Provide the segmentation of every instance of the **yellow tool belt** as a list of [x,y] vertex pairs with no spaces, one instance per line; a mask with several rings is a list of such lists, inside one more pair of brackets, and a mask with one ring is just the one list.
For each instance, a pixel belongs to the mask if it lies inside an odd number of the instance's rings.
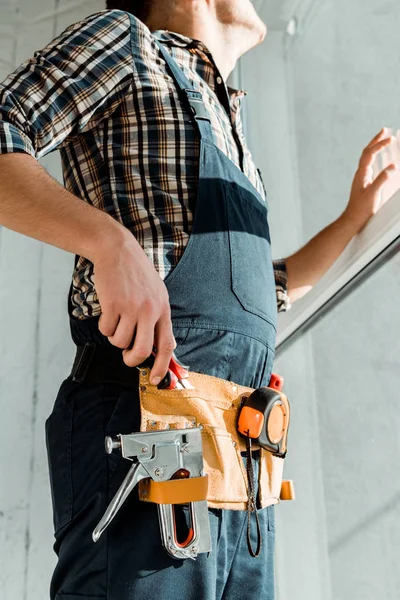
[[[246,439],[237,432],[237,422],[243,396],[248,396],[255,390],[218,378],[193,372],[190,373],[190,381],[195,389],[169,390],[159,390],[149,382],[150,369],[141,369],[139,385],[141,412],[141,432],[149,431],[184,428],[202,426],[202,434],[204,469],[208,477],[208,489],[207,496],[208,506],[212,508],[243,510],[248,509],[248,487],[246,470],[243,461],[242,453],[246,452]],[[286,492],[287,486],[282,484],[283,459],[254,444],[252,449],[260,451],[259,486],[259,501],[262,508],[278,503],[280,499],[289,499],[291,494]],[[157,501],[149,492],[149,481],[142,481],[139,485],[139,496],[142,501]]]

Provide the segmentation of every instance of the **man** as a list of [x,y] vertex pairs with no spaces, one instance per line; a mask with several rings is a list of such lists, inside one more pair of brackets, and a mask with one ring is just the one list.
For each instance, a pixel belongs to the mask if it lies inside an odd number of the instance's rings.
[[[120,600],[156,598],[197,599],[273,598],[274,506],[258,511],[264,541],[259,558],[250,557],[247,546],[245,511],[209,510],[213,549],[210,555],[200,554],[196,561],[170,559],[161,547],[156,508],[131,495],[101,540],[95,545],[90,535],[129,468],[116,455],[104,456],[104,435],[137,431],[140,423],[136,368],[157,348],[151,379],[155,386],[166,373],[173,351],[190,369],[254,388],[268,384],[273,362],[277,305],[282,311],[307,292],[320,278],[379,207],[380,190],[396,168],[391,164],[372,182],[373,157],[390,142],[383,129],[363,152],[348,204],[343,214],[294,255],[275,263],[273,274],[263,184],[242,134],[240,115],[242,92],[224,85],[238,58],[265,38],[266,29],[249,0],[108,0],[107,8],[70,27],[7,78],[0,89],[0,224],[77,255],[69,299],[71,331],[79,352],[71,375],[62,383],[53,411],[46,423],[58,560],[51,587],[51,598]],[[61,149],[65,188],[53,181],[36,160],[55,149]]]

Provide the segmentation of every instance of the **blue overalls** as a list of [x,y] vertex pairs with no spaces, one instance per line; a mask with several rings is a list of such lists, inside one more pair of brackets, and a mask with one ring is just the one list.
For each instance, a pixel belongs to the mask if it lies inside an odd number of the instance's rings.
[[[274,507],[259,510],[263,541],[260,557],[250,557],[247,542],[247,511],[209,510],[213,551],[208,555],[202,554],[195,560],[178,561],[169,557],[162,548],[156,506],[141,502],[133,492],[97,545],[92,542],[91,534],[130,467],[130,463],[114,454],[107,456],[104,451],[104,436],[139,430],[138,370],[132,368],[132,386],[116,385],[107,381],[75,383],[69,376],[62,384],[52,413],[46,423],[46,428],[56,534],[55,549],[59,558],[51,586],[51,598],[70,600],[172,600],[274,600]],[[266,203],[244,174],[214,143],[211,125],[201,97],[165,48],[159,44],[160,52],[181,93],[181,99],[196,122],[201,137],[198,194],[192,232],[183,256],[176,267],[165,280],[170,299],[177,357],[195,371],[223,378],[253,388],[268,384],[274,356],[277,310]],[[88,341],[111,346],[99,331],[97,318],[79,321],[71,319],[71,332],[75,343],[80,346]],[[253,522],[251,537],[256,548],[256,528]],[[254,470],[259,465],[254,457]]]

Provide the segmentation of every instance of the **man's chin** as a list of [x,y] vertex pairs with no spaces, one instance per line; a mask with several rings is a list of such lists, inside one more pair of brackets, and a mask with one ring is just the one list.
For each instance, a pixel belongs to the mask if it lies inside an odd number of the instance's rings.
[[253,26],[252,29],[254,42],[255,43],[251,46],[254,47],[258,45],[264,41],[267,35],[267,27],[263,22],[259,20],[255,25],[253,22]]
[[262,24],[260,38],[260,43],[264,41],[268,33],[268,31],[267,27],[263,22]]
[[249,23],[249,27],[254,31],[254,37],[258,40],[255,45],[262,42],[266,37],[268,31],[267,26],[258,15],[254,10],[254,16]]

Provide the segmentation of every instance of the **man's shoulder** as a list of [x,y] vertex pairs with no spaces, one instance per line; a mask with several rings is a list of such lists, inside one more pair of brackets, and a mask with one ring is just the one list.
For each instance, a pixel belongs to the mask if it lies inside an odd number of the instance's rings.
[[135,16],[126,11],[114,9],[106,9],[89,15],[83,19],[72,24],[65,29],[60,35],[60,37],[69,37],[80,33],[86,37],[93,35],[93,36],[98,37],[100,33],[106,35],[117,31],[121,33],[128,32],[134,37],[140,35],[141,37],[146,36],[151,37],[151,33],[147,26]]
[[112,54],[121,55],[131,54],[131,49],[136,46],[142,48],[151,42],[151,33],[147,26],[136,17],[128,12],[116,9],[111,10],[103,10],[92,14],[70,25],[41,50],[41,54],[58,54],[63,47],[63,54],[69,53],[70,57],[75,56],[77,52],[85,53],[85,47],[92,57],[94,51],[104,52],[108,55]]

